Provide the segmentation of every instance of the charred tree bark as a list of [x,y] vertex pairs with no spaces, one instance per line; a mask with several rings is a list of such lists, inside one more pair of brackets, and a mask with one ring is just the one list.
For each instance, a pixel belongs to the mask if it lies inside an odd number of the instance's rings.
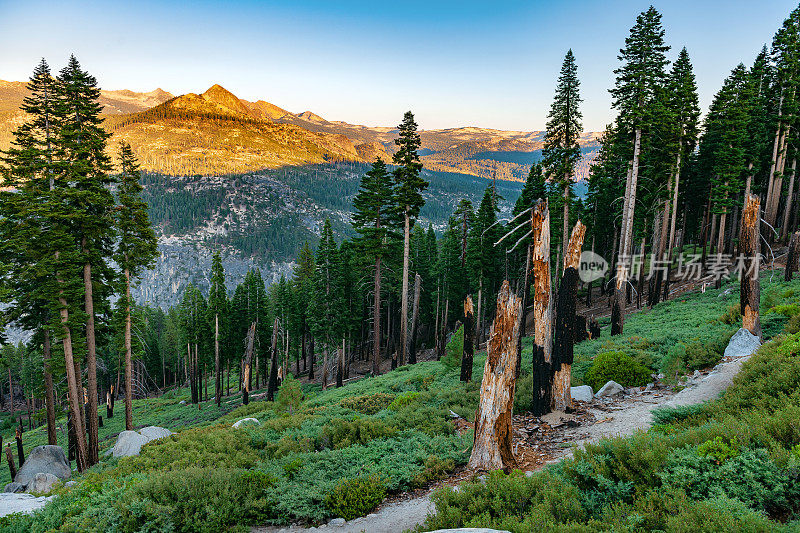
[[15,465],[14,460],[13,454],[11,450],[10,443],[6,444],[6,456],[7,460],[12,481],[16,476],[17,470]]
[[20,467],[22,467],[25,461],[25,457],[23,445],[22,440],[22,426],[20,425],[15,428],[15,437],[19,462]]
[[550,263],[550,225],[548,205],[546,201],[541,201],[534,206],[532,218],[532,267],[534,291],[533,311],[535,328],[534,335],[532,372],[533,382],[533,393],[531,412],[536,416],[541,416],[550,411],[552,382],[551,358],[552,352],[552,309]]
[[740,307],[743,320],[743,327],[756,336],[761,337],[761,327],[759,314],[760,298],[759,266],[760,260],[760,232],[759,228],[760,216],[760,201],[758,197],[751,195],[745,200],[745,205],[743,213],[740,240],[740,253],[745,257],[746,271],[741,273],[740,286]]
[[460,378],[461,382],[467,382],[471,381],[474,356],[474,314],[472,298],[468,295],[465,300],[464,305],[464,337]]
[[573,359],[574,334],[575,328],[578,279],[578,268],[586,227],[579,220],[573,229],[564,257],[564,271],[559,289],[556,307],[556,318],[553,351],[553,374],[552,409],[559,411],[564,411],[573,407],[570,392],[571,370]]
[[794,272],[797,272],[798,268],[798,260],[800,257],[800,232],[794,232],[790,238],[789,247],[784,276],[786,282],[791,281]]
[[345,349],[344,348],[344,338],[342,341],[342,345],[338,347],[337,352],[337,359],[336,382],[336,387],[338,388],[343,386],[344,360]]
[[248,330],[246,348],[242,364],[242,401],[243,405],[249,404],[250,381],[251,367],[251,363],[254,350],[254,346],[256,323],[252,322]]
[[512,416],[515,388],[515,373],[517,354],[517,335],[519,335],[519,323],[520,303],[517,297],[511,293],[508,282],[504,281],[497,300],[497,311],[491,329],[487,345],[487,355],[481,387],[480,399],[476,415],[474,444],[467,467],[476,470],[491,470],[502,469],[509,471],[518,465],[512,450]]
[[[267,401],[274,401],[275,393],[277,389],[278,374],[277,353],[278,349],[277,342],[279,327],[280,323],[278,317],[275,317],[272,334],[270,356],[270,371],[267,389]],[[312,353],[312,368],[313,370],[314,357]]]

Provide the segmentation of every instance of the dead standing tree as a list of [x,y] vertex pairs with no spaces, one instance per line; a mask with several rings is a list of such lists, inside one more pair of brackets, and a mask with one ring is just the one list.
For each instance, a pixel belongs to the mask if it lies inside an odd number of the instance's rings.
[[547,201],[540,201],[534,208],[532,218],[532,265],[534,292],[533,312],[534,316],[534,335],[532,371],[533,375],[533,393],[531,412],[536,416],[542,416],[550,411],[551,403],[552,373],[551,369],[552,349],[552,309],[550,263],[550,228],[549,211]]
[[757,337],[761,337],[761,327],[759,314],[760,296],[759,266],[760,262],[760,233],[759,229],[760,213],[760,201],[758,197],[751,194],[746,199],[742,219],[742,224],[740,238],[740,253],[744,260],[746,266],[740,274],[740,306],[743,319],[743,328],[748,330]]
[[558,293],[553,351],[552,409],[558,411],[564,411],[572,407],[570,388],[574,341],[575,341],[576,309],[578,281],[578,269],[586,228],[579,220],[573,229],[564,258],[564,269]]
[[249,402],[250,382],[251,365],[254,349],[254,344],[256,324],[254,321],[249,328],[248,331],[246,343],[246,348],[242,364],[242,404],[246,406]]
[[784,275],[784,279],[786,282],[791,281],[794,272],[798,271],[798,260],[800,257],[800,232],[794,232],[791,236],[788,249],[788,253]]
[[517,466],[512,449],[512,416],[516,378],[517,340],[519,333],[520,300],[511,292],[508,281],[504,281],[497,298],[497,307],[496,316],[491,328],[487,348],[487,355],[481,387],[480,398],[475,421],[475,433],[473,449],[468,464],[468,468],[479,470],[492,470],[503,469],[507,471]]
[[278,387],[278,376],[277,351],[278,349],[277,342],[280,326],[280,322],[278,317],[275,317],[273,325],[273,329],[271,341],[270,364],[270,371],[267,392],[267,401],[273,401]]
[[474,356],[474,314],[472,298],[469,294],[464,301],[464,333],[460,380],[463,382],[467,382],[471,381]]

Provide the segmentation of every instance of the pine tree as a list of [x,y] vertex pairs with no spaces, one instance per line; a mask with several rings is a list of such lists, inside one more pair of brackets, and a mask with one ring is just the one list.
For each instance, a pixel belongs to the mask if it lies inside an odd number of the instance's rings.
[[[362,179],[360,188],[353,202],[353,225],[359,236],[354,240],[365,259],[371,261],[374,269],[373,300],[373,344],[372,371],[373,375],[380,375],[382,266],[384,259],[394,250],[397,241],[398,213],[396,206],[400,205],[395,196],[396,192],[395,187],[382,160],[377,159]],[[411,211],[406,211],[403,215],[408,228],[408,216]],[[404,264],[408,264],[408,257],[404,258]]]
[[330,220],[326,219],[322,231],[316,257],[314,262],[315,270],[313,281],[312,313],[314,317],[311,330],[324,349],[326,360],[330,357],[331,352],[336,350],[339,336],[342,330],[343,301],[339,265],[339,254],[332,230]]
[[121,143],[119,155],[121,171],[119,178],[118,196],[119,204],[116,213],[116,223],[118,238],[115,254],[115,260],[122,270],[125,293],[123,299],[125,311],[125,331],[124,335],[125,351],[125,388],[126,430],[133,430],[132,407],[132,374],[131,321],[130,309],[132,304],[131,291],[131,283],[144,269],[152,265],[158,254],[156,236],[149,221],[147,205],[141,198],[143,188],[139,183],[141,179],[139,165],[128,143]]
[[532,165],[525,183],[512,211],[515,216],[533,206],[537,200],[546,198],[546,180],[543,171],[542,163],[538,162]]
[[562,242],[566,243],[569,238],[569,209],[571,198],[572,178],[575,166],[582,156],[578,140],[582,131],[582,115],[578,108],[582,100],[579,93],[580,82],[577,76],[577,67],[571,48],[565,56],[557,83],[556,94],[548,116],[542,156],[542,163],[547,175],[556,180],[560,184],[563,191],[563,223]]
[[215,251],[212,260],[208,306],[210,316],[214,329],[214,353],[215,375],[215,401],[218,407],[221,405],[222,390],[221,371],[220,341],[221,321],[226,321],[227,303],[227,291],[225,285],[225,274],[219,251]]
[[[313,294],[313,289],[315,270],[314,254],[311,249],[307,241],[305,242],[299,253],[298,264],[295,269],[293,283],[296,296],[296,312],[299,318],[300,348],[300,356],[303,360],[304,368],[307,363],[309,323],[309,315],[310,299]],[[313,377],[313,369],[309,375]]]
[[[619,252],[620,258],[627,258],[631,253],[637,189],[640,167],[642,137],[651,122],[652,105],[666,79],[665,69],[668,62],[665,54],[670,48],[664,44],[664,31],[661,24],[661,14],[653,6],[639,15],[618,57],[623,65],[614,71],[617,76],[615,86],[610,92],[613,99],[612,106],[618,110],[617,125],[618,134],[627,137],[632,143],[626,182]],[[612,307],[612,334],[621,334],[624,320],[624,305],[622,301],[622,290],[627,284],[628,274],[626,261],[618,262],[617,266],[615,298]]]
[[396,185],[395,197],[397,209],[403,218],[404,224],[404,237],[401,306],[399,365],[405,364],[408,345],[407,327],[408,323],[408,298],[410,234],[413,225],[421,209],[425,202],[422,193],[429,185],[420,175],[422,165],[417,152],[421,144],[421,140],[417,130],[417,125],[412,114],[409,110],[404,116],[403,121],[398,125],[399,137],[395,140],[398,150],[393,157],[393,162],[398,165],[393,174]]

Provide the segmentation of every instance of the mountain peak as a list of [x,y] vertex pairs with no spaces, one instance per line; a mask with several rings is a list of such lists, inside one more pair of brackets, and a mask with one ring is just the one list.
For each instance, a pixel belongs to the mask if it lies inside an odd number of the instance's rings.
[[305,111],[305,112],[298,114],[297,117],[306,121],[314,123],[326,123],[327,121],[318,115],[310,111]]
[[238,97],[220,85],[218,84],[214,84],[200,96],[208,102],[216,104],[236,113],[248,114],[248,110]]

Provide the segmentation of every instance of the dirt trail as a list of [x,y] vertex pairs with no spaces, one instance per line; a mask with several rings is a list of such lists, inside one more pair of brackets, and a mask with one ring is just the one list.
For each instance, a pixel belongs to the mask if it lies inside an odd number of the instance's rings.
[[[554,438],[559,444],[556,452],[540,453],[542,459],[538,464],[550,463],[572,456],[572,447],[599,441],[603,438],[629,435],[638,430],[646,430],[652,423],[651,411],[655,408],[698,404],[716,398],[729,386],[747,357],[740,357],[722,363],[707,373],[697,373],[688,379],[683,390],[676,392],[671,388],[654,387],[650,389],[628,389],[625,394],[610,398],[598,399],[580,405],[582,416],[554,412],[541,418],[541,424],[554,429],[548,438]],[[252,533],[298,532],[353,533],[394,533],[413,528],[424,520],[433,509],[429,492],[418,497],[386,503],[370,515],[337,525],[336,521],[319,527],[306,528],[297,526],[285,528],[275,527],[253,528]],[[461,472],[458,478],[463,479],[470,476],[470,472]],[[531,449],[539,448],[539,444],[534,444]]]

